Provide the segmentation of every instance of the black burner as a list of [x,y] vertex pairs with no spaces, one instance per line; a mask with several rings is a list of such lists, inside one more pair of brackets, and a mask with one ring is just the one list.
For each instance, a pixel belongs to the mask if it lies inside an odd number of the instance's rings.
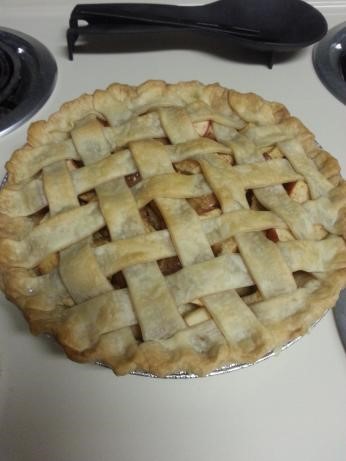
[[2,103],[12,91],[16,88],[20,79],[20,73],[21,67],[20,60],[16,53],[9,47],[4,44],[0,45],[0,103]]
[[32,37],[22,33],[10,29],[0,28],[0,136],[7,133],[20,125],[30,118],[46,101],[50,95],[54,87],[56,78],[57,67],[54,59],[46,47]]
[[326,36],[313,48],[313,61],[316,72],[322,82],[331,93],[343,103],[346,104],[346,21],[329,30]]
[[21,81],[21,63],[19,58],[15,52],[9,47],[4,44],[0,44],[0,120],[4,117],[17,106],[18,102],[19,89]]

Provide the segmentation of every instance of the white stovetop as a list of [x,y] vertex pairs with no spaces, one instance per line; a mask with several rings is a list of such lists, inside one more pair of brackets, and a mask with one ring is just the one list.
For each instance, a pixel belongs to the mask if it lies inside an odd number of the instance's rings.
[[[279,356],[247,369],[216,377],[183,381],[155,380],[131,376],[118,378],[105,369],[90,365],[81,365],[68,361],[48,339],[31,337],[20,312],[0,295],[0,459],[4,461],[112,461],[154,460],[169,461],[174,459],[206,461],[212,459],[271,461],[344,461],[346,457],[346,357],[336,332],[332,314],[328,314],[310,334]],[[317,135],[320,143],[338,158],[346,175],[346,137],[345,122],[346,108],[329,94],[316,77],[311,62],[311,49],[305,50],[291,60],[275,65],[271,71],[263,65],[231,60],[199,51],[177,50],[114,54],[76,54],[73,63],[66,59],[65,35],[70,8],[15,8],[8,2],[11,7],[2,7],[1,25],[31,34],[45,43],[56,57],[59,69],[57,86],[52,96],[34,119],[45,118],[59,107],[62,102],[97,88],[103,88],[114,81],[136,84],[150,78],[160,78],[170,81],[198,79],[206,83],[215,81],[242,91],[254,91],[266,98],[281,101]],[[25,142],[26,125],[0,140],[0,177],[11,152]],[[340,2],[332,2],[339,8],[323,9],[330,26],[346,20],[346,12]]]

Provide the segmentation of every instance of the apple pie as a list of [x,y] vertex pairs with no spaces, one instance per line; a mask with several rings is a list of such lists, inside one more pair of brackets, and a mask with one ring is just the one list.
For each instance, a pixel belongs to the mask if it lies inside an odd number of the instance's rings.
[[6,296],[21,309],[34,334],[48,333],[56,338],[70,359],[80,362],[102,362],[120,375],[141,370],[162,377],[180,371],[202,375],[228,364],[252,363],[306,332],[336,301],[346,279],[345,217],[346,191],[337,160],[319,146],[313,134],[280,103],[267,101],[253,93],[241,93],[215,84],[205,85],[196,81],[168,84],[162,81],[148,81],[139,86],[116,84],[66,103],[46,121],[34,122],[29,129],[26,145],[14,152],[7,164],[7,179],[0,193],[0,285]]

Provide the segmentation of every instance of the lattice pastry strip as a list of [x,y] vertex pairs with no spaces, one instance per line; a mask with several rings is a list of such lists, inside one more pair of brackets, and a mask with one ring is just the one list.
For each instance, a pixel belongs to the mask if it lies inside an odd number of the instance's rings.
[[[248,233],[236,235],[236,240],[239,246],[240,252],[246,264],[250,269],[253,278],[262,295],[265,299],[294,291],[297,287],[291,272],[280,252],[274,243],[267,239],[263,233]],[[258,264],[258,261],[266,261],[266,266],[263,270],[263,264]]]
[[5,239],[1,241],[1,247],[0,260],[5,264],[11,264],[21,267],[33,267],[47,255],[61,250],[74,243],[81,241],[100,229],[104,226],[104,219],[102,215],[99,211],[99,206],[96,202],[92,202],[84,206],[76,209],[72,209],[63,214],[58,214],[44,222],[39,226],[35,227],[25,239],[21,241],[17,241],[10,239]]
[[[42,182],[45,196],[49,205],[50,217],[66,211],[79,207],[79,203],[66,163],[62,161],[48,165],[43,169]],[[61,187],[65,192],[64,197],[61,197]]]
[[[193,264],[213,258],[213,253],[206,237],[202,230],[200,220],[194,211],[184,199],[178,200],[163,198],[154,194],[153,196],[167,225],[174,244],[177,250],[180,261],[183,265],[188,264]],[[168,154],[161,145],[155,142],[143,142],[130,145],[142,178],[149,178],[156,174],[160,174],[163,169],[168,173],[173,170]],[[191,342],[196,342],[196,327],[185,331],[185,340],[189,337]],[[166,130],[170,131],[170,125],[175,123],[170,114],[165,120],[166,124]],[[188,131],[179,135],[178,142],[184,141],[191,136],[189,131]],[[153,165],[150,159],[154,154],[163,161],[159,164]],[[185,232],[188,225],[190,237],[186,241]],[[221,344],[225,343],[217,334],[216,341]],[[187,241],[189,243],[181,247],[180,242]],[[189,126],[189,120],[184,122]]]
[[[88,238],[84,241],[79,241],[60,252],[60,262],[59,271],[63,281],[74,301],[79,303],[96,296],[112,288],[109,282],[98,268],[94,255],[89,245]],[[44,186],[49,205],[50,213],[53,216],[64,212],[64,210],[75,209],[79,203],[74,191],[72,182],[68,171],[64,163],[60,162],[46,167],[43,174]],[[59,185],[63,187],[66,192],[64,199],[60,203],[57,199]],[[84,267],[88,267],[88,271],[81,278],[80,274]],[[104,146],[104,156],[109,150],[109,146]],[[88,128],[94,128],[94,137],[96,132],[95,124]]]
[[[66,159],[81,160],[71,139],[64,139],[52,144],[48,143],[42,146],[37,146],[30,150],[30,161],[27,155],[28,150],[26,147],[15,152],[13,157],[6,166],[11,175],[9,182],[19,182],[31,177],[41,170],[45,166],[56,161]],[[146,114],[134,119],[131,119],[122,125],[115,127],[104,127],[104,135],[112,150],[121,148],[132,140],[147,138],[164,137],[165,133],[162,129],[160,119],[158,114],[154,112]],[[91,119],[87,117],[85,121],[80,122],[81,126]]]
[[[296,284],[292,275],[275,244],[271,243],[262,233],[253,233],[240,234],[235,236],[238,245],[242,256],[250,269],[252,276],[262,295],[266,298],[272,297],[296,290]],[[231,181],[220,181],[219,177],[231,176],[232,172],[232,167],[228,167],[228,171],[222,168],[220,164],[216,163],[214,167],[210,167],[207,162],[203,162],[203,167],[207,172],[209,177],[212,179],[216,193],[221,199],[221,204],[224,211],[230,211],[234,206],[234,201],[236,201],[236,205],[241,207],[242,203],[234,199],[232,192],[233,185]],[[231,192],[230,200],[222,200],[226,193],[227,189]],[[265,270],[263,268],[263,261],[268,261]],[[246,203],[245,207],[249,206]]]
[[[282,159],[268,160],[267,165],[257,164],[236,166],[226,171],[221,171],[217,181],[232,181],[234,195],[239,187],[239,200],[245,204],[245,191],[269,185],[298,180],[302,177],[294,171],[286,160]],[[133,188],[138,206],[142,207],[156,196],[163,196],[175,198],[190,197],[199,197],[212,192],[212,190],[201,174],[189,175],[175,174],[173,170],[161,178],[159,175],[141,182]],[[71,171],[71,177],[74,188],[78,196],[93,189],[103,182],[137,172],[129,152],[125,150],[99,161],[92,171],[88,166]],[[42,181],[35,179],[33,181],[23,184],[21,188],[10,186],[6,188],[0,202],[0,209],[5,212],[10,208],[13,216],[28,216],[44,208],[48,203]],[[204,164],[209,163],[211,168],[214,160],[204,160]],[[109,170],[109,174],[103,174],[104,169]],[[206,156],[199,154],[196,159]]]
[[[345,282],[346,257],[344,225],[346,201],[345,183],[340,179],[338,163],[318,147],[312,134],[280,104],[266,101],[255,94],[243,94],[214,85],[191,82],[170,85],[152,80],[138,87],[117,84],[67,104],[46,122],[38,122],[30,128],[27,145],[16,152],[8,163],[8,184],[0,193],[0,286],[22,308],[34,332],[51,332],[58,338],[71,358],[80,361],[102,360],[119,373],[142,369],[162,375],[182,369],[203,374],[225,363],[256,360],[268,351],[305,332],[334,302]],[[174,272],[163,275],[167,268]],[[125,280],[118,279],[120,270]]]
[[[61,261],[59,269],[62,279],[69,293],[76,303],[80,303],[90,300],[96,299],[104,294],[112,292],[113,288],[111,284],[103,273],[93,252],[90,245],[90,240],[73,245],[61,253]],[[100,123],[95,120],[91,121],[73,130],[71,134],[75,147],[85,164],[90,164],[108,156],[110,153],[110,146],[105,137],[102,129]],[[116,332],[115,344],[112,355],[118,361],[126,349],[135,347],[136,342],[132,332],[128,326],[128,322],[125,322],[122,329]],[[104,209],[107,209],[107,187],[109,183],[105,183],[96,187],[97,194],[105,199],[100,201],[100,207],[102,204],[106,223],[108,218],[111,222],[111,217]],[[69,328],[64,329],[58,328],[56,333],[62,342],[69,344],[71,334]],[[111,326],[109,326],[104,333],[109,333]],[[93,331],[89,326],[89,334]],[[131,317],[132,311],[127,311]],[[89,317],[92,311],[88,310]],[[120,318],[123,311],[120,310]],[[73,329],[74,335],[77,329]]]
[[[253,281],[239,255],[234,254],[223,256],[198,264],[166,277],[167,282],[173,293],[178,306],[203,296],[206,301],[208,295],[218,289],[223,292],[234,287],[245,286],[251,286]],[[67,320],[69,336],[65,335],[65,341],[72,347],[81,347],[76,341],[80,333],[78,325],[78,319],[83,317],[86,331],[83,341],[87,341],[90,348],[93,344],[93,335],[87,339],[87,332],[92,331],[96,332],[96,327],[92,319],[88,319],[88,311],[92,309],[99,313],[99,319],[102,325],[103,317],[112,318],[120,329],[136,322],[130,297],[126,288],[122,290],[114,290],[96,297],[67,311]],[[311,248],[307,248],[299,242],[280,242],[278,246],[292,271],[305,270],[312,272],[316,271],[337,270],[345,265],[345,252],[342,239],[335,238],[317,242],[310,242]],[[290,298],[279,296],[275,302],[262,303],[264,313],[264,307],[274,304],[274,308],[280,311],[282,316],[290,306],[294,305],[295,295]],[[52,286],[48,284],[47,275],[30,281],[31,290],[38,294],[39,286],[39,279],[47,281],[41,286],[42,294],[46,293],[56,286],[56,280]],[[288,298],[293,300],[283,309],[277,309],[283,299],[286,304]],[[100,328],[99,334],[106,332]],[[203,283],[199,284],[202,276]],[[255,305],[250,306],[253,311]],[[108,323],[104,323],[105,328]]]
[[309,187],[309,189],[312,199],[327,195],[333,187],[331,183],[319,172],[314,163],[306,154],[301,144],[295,140],[290,140],[280,143],[279,142],[279,147],[291,163],[296,171],[303,175]]
[[203,301],[214,320],[217,326],[224,336],[234,352],[234,356],[241,361],[246,361],[253,351],[262,356],[269,351],[273,345],[270,332],[260,323],[259,319],[240,297],[234,289],[222,292],[213,294],[203,297]]
[[258,200],[265,208],[274,212],[284,220],[296,238],[305,239],[314,238],[315,234],[315,230],[311,219],[308,212],[298,203],[290,199],[285,189],[281,186],[276,185],[276,186],[267,187],[263,190],[259,189],[255,190],[255,195]]
[[[106,222],[99,206],[95,201],[89,204],[49,219],[29,233],[21,242],[5,239],[1,240],[1,247],[8,252],[2,263],[9,262],[8,258],[14,261],[17,266],[21,267],[32,268],[50,254],[61,250],[73,242],[75,238],[85,238],[89,235],[96,232],[105,226]],[[264,230],[272,228],[286,228],[286,224],[271,212],[259,212],[251,210],[239,210],[239,212],[231,213],[202,220],[202,225],[211,245],[218,243],[232,237],[238,232],[244,232],[254,230]],[[117,208],[118,212],[117,216],[112,217],[111,213],[114,208],[110,202],[109,210],[103,201],[102,206],[104,214],[108,213],[107,220],[121,222],[126,220],[126,215],[120,210],[129,206],[128,202],[133,203],[133,197],[127,194],[123,194]],[[143,234],[137,238],[138,242],[131,242],[131,246],[142,245],[146,246],[151,240],[156,245],[169,240],[167,231],[156,232],[156,238],[149,235]],[[106,244],[94,250],[102,259],[104,251],[117,254],[120,250],[112,249],[114,245],[121,247],[121,242],[117,244]],[[123,238],[122,230],[117,231],[113,225],[111,231],[113,239]],[[64,233],[54,232],[58,223],[64,229]],[[48,233],[54,236],[53,241],[44,240],[44,236]],[[35,242],[41,242],[40,247]],[[119,264],[115,261],[113,265]],[[29,256],[32,247],[33,251]]]
[[[132,297],[134,306],[141,328],[143,337],[148,339],[167,336],[184,327],[184,322],[178,313],[175,305],[166,287],[163,276],[159,270],[155,262],[141,265],[136,265],[123,269],[123,273],[127,281]],[[127,209],[125,214],[123,208],[113,206],[114,219],[113,223],[119,225],[118,229],[111,230],[111,234],[114,232],[124,238],[131,235],[145,232],[144,226],[137,210],[136,204],[128,187],[123,180],[119,179],[117,184],[120,195],[120,198],[127,196],[126,201],[131,204]],[[163,317],[166,318],[165,326],[161,329],[156,328],[157,323],[150,320],[155,316],[159,316],[161,311]],[[113,196],[115,204],[121,202],[117,196],[116,190]],[[148,302],[152,297],[152,303]]]
[[[79,195],[84,193],[109,180],[132,174],[136,172],[136,167],[132,158],[130,151],[125,149],[117,152],[113,155],[103,157],[97,162],[89,166],[85,166],[71,171],[71,176],[75,191]],[[29,182],[25,182],[19,185],[10,185],[5,188],[0,198],[0,211],[15,216],[26,216],[34,213],[46,206],[48,202],[44,193],[43,184],[41,179],[34,179]],[[201,155],[206,156],[216,152],[223,153],[229,153],[229,148],[210,139],[202,138],[190,142],[186,142],[172,146],[164,146],[173,162],[175,162]],[[37,162],[35,170],[35,173],[46,165],[42,162]],[[45,146],[45,153],[49,160],[50,146]],[[81,159],[76,150],[76,157],[67,157],[66,159]],[[53,155],[52,164],[57,159]],[[31,167],[36,163],[33,160]]]
[[[292,272],[302,270],[313,272],[321,272],[340,269],[345,262],[345,254],[343,241],[339,238],[331,238],[318,242],[309,242],[310,249],[304,241],[303,245],[298,242],[279,242],[278,246]],[[184,288],[185,273],[181,276],[174,274],[168,277],[169,284],[173,286],[179,296],[177,303],[188,302],[192,299],[206,294],[208,290],[212,290],[215,284],[222,282],[248,285],[253,283],[250,277],[246,274],[246,270],[236,254],[216,259],[217,263],[214,270],[211,263],[203,267],[197,265],[193,272],[188,283],[190,287],[195,286],[194,280],[198,281],[199,273],[209,270],[211,275],[205,282],[204,291],[189,293],[189,288]],[[35,296],[41,297],[49,294],[51,301],[65,298],[69,295],[63,290],[63,286],[58,284],[59,279],[56,270],[49,274],[39,277],[23,279],[21,283],[23,295],[30,292],[32,296],[31,301],[35,302]],[[95,253],[99,264],[106,276],[109,270],[117,270],[107,264],[110,260],[119,256],[119,252],[111,252],[103,250],[104,246],[96,248]],[[124,241],[124,247],[128,246],[133,249],[134,258],[138,258],[137,248],[134,241],[136,237],[129,241]],[[175,254],[172,244],[171,250],[162,254],[162,256]],[[49,309],[50,304],[43,304],[40,309]],[[142,252],[143,257],[142,262],[146,261],[148,256]],[[119,245],[122,241],[118,241],[107,245]],[[132,260],[131,253],[127,255],[127,261]],[[226,289],[233,287],[229,285],[222,286]],[[271,227],[269,221],[266,227]],[[226,280],[229,273],[230,280]],[[224,279],[222,273],[227,275]],[[144,247],[149,247],[147,242]],[[250,210],[249,213],[257,213]],[[62,287],[57,290],[58,285]]]
[[[94,253],[99,265],[106,276],[110,275],[121,270],[127,266],[144,262],[149,262],[155,259],[162,259],[172,257],[178,254],[171,240],[170,234],[167,230],[163,230],[113,242],[95,248]],[[344,249],[341,238],[337,237],[330,237],[329,239],[318,241],[296,241],[278,242],[277,247],[286,263],[290,268],[292,273],[299,270],[310,272],[317,272],[336,269],[342,267],[344,260]],[[218,238],[214,240],[214,235],[211,233],[207,235],[210,245],[221,242],[228,239],[222,238],[217,233]],[[268,220],[267,223],[252,229],[258,231],[265,230],[272,227],[271,223],[276,222]],[[241,229],[246,233],[250,233],[251,229],[245,226]],[[236,254],[229,254],[230,258],[235,262],[237,258]],[[196,255],[196,265],[200,260],[204,257]],[[157,257],[153,256],[152,252],[157,254]],[[236,229],[233,230],[237,236]]]
[[256,164],[235,166],[225,165],[218,158],[210,160],[201,159],[200,164],[206,179],[215,193],[224,211],[229,211],[240,207],[245,208],[249,207],[246,196],[246,190],[261,188],[275,184],[286,182],[295,181],[301,178],[290,166],[285,160],[278,159],[269,161],[268,163],[260,163]]
[[299,120],[294,117],[289,117],[276,124],[270,124],[262,126],[261,125],[249,124],[245,130],[241,132],[257,146],[264,147],[290,140],[293,138],[297,138],[306,133],[307,130]]
[[[147,263],[143,265],[135,265],[123,270],[128,284],[134,308],[138,317],[144,340],[157,339],[170,335],[185,325],[178,312],[164,282],[163,277],[155,263]],[[107,183],[96,187],[101,207],[105,213],[105,218],[112,238],[120,233],[120,238],[130,237],[144,232],[144,227],[131,193],[123,179],[114,179],[113,184]],[[97,146],[90,151],[90,143],[86,143],[87,151],[84,144],[79,143],[77,150],[87,165],[95,161],[104,155],[103,150]],[[84,127],[75,131],[84,142],[90,132],[90,123]],[[117,202],[121,203],[123,198],[127,208],[114,206]],[[155,322],[156,317],[160,319],[160,315],[166,322]],[[76,145],[76,134],[74,134],[74,140]],[[157,324],[161,325],[158,329]],[[85,129],[88,135],[84,133]]]
[[[275,258],[273,253],[275,246],[262,235],[256,234],[243,234],[236,239],[241,251],[249,266],[262,294],[266,297],[274,296],[280,293],[280,285],[283,292],[295,291],[296,286],[293,277],[277,251]],[[259,189],[254,191],[256,197],[270,209],[279,213],[300,237],[307,238],[312,237],[314,233],[313,226],[305,210],[288,198],[284,189],[280,185],[275,187]],[[240,200],[232,194],[227,197],[227,189],[232,191],[232,186],[227,186],[227,181],[219,181],[226,174],[217,164],[215,170],[219,172],[218,179],[214,184],[215,191],[224,210],[228,210],[242,206],[248,206],[244,200]],[[271,144],[265,141],[268,135],[278,142],[282,135],[280,127],[262,129],[257,127],[248,129],[245,133],[259,145]],[[245,142],[241,144],[241,148],[248,147],[235,153],[235,157],[240,164],[242,161],[251,162],[259,160],[255,146]],[[270,274],[265,280],[275,280],[272,286],[270,282],[267,290],[266,283],[262,286],[261,281],[263,274],[263,266],[256,268],[256,262],[260,260],[269,260]],[[283,212],[278,212],[280,200],[284,198],[282,205],[286,202],[287,207],[282,206]],[[327,192],[333,187],[323,178],[322,184],[328,183],[324,192]],[[319,174],[314,165],[314,171],[309,175],[317,179]],[[294,218],[294,209],[304,219],[300,220]],[[305,173],[308,168],[300,166],[299,171]],[[208,163],[204,161],[204,170],[208,173]],[[307,158],[301,148],[299,152],[302,157]],[[266,253],[265,247],[271,248],[270,253]],[[233,134],[231,129],[229,139],[232,139]],[[282,278],[282,282],[277,278],[278,273]],[[258,249],[264,252],[258,255]],[[273,285],[278,292],[273,292]],[[302,159],[298,165],[304,164]],[[235,189],[238,194],[239,185]]]
[[[284,188],[279,185],[254,190],[254,195],[263,206],[278,214],[288,225],[293,234],[298,238],[310,239],[319,238],[320,232],[314,228],[314,224],[327,223],[329,229],[332,233],[340,226],[338,214],[344,206],[340,202],[337,206],[338,211],[335,213],[336,200],[331,200],[327,197],[333,186],[326,178],[321,179],[321,174],[316,167],[308,157],[303,148],[297,141],[287,141],[278,144],[288,151],[289,151],[288,145],[294,147],[289,156],[297,158],[297,151],[301,159],[299,162],[299,172],[311,178],[309,185],[314,181],[321,186],[313,186],[314,188],[319,187],[324,194],[329,205],[325,212],[321,212],[322,199],[318,204],[315,200],[302,205],[292,200],[287,194]],[[232,150],[238,164],[264,161],[263,155],[258,155],[258,149],[253,141],[246,137],[249,133],[250,129],[245,132],[245,135],[238,135],[227,143],[232,147]],[[303,128],[295,119],[291,124],[298,134]],[[263,127],[256,127],[257,136],[260,140],[266,136],[262,132]],[[316,220],[316,216],[320,211],[323,216]],[[289,140],[290,137],[290,131],[286,135]],[[337,191],[335,195],[340,195]]]
[[61,142],[39,146],[35,148],[30,147],[26,147],[19,149],[14,153],[12,159],[5,165],[9,173],[9,183],[19,183],[24,180],[31,178],[45,167],[60,160],[79,160],[80,158],[74,147],[72,140],[70,139]]
[[328,232],[336,234],[343,234],[344,212],[346,205],[346,195],[345,197],[346,186],[346,182],[342,182],[337,186],[327,196],[321,197],[315,200],[306,201],[303,205],[304,209],[308,212],[311,219],[314,224],[321,224]]
[[[83,351],[89,349],[98,343],[100,336],[112,332],[114,336],[121,330],[133,326],[137,324],[137,318],[133,310],[130,296],[126,288],[121,290],[112,290],[102,294],[69,309],[65,315],[64,328],[60,328],[61,333],[64,330],[65,340],[70,347],[77,351]],[[83,327],[83,332],[80,331]]]
[[[63,281],[69,293],[76,303],[80,303],[93,298],[101,294],[112,290],[112,286],[100,269],[89,242],[74,244],[71,248],[64,249],[60,255],[60,264],[59,271]],[[85,277],[80,277],[80,271],[86,271]]]
[[[156,197],[156,202],[166,222],[181,263],[185,266],[184,275],[189,282],[190,290],[195,287],[198,291],[201,287],[198,281],[192,282],[191,277],[196,266],[204,261],[213,261],[214,256],[210,246],[197,215],[185,200],[177,200],[167,199]],[[201,302],[206,306],[229,344],[233,349],[235,355],[237,348],[237,343],[242,340],[256,337],[255,341],[251,341],[250,347],[254,347],[253,342],[255,342],[255,348],[263,350],[270,348],[269,334],[265,335],[264,329],[246,305],[235,292],[229,290],[219,294],[215,283],[211,296],[202,297]],[[168,163],[168,155],[165,160],[164,150],[156,143],[143,142],[130,145],[142,176],[146,178],[157,173],[150,163],[150,157],[155,152],[164,163]],[[238,329],[234,324],[235,315],[240,325],[244,321],[248,325],[246,329],[243,324],[243,337],[239,338],[234,332]],[[185,237],[187,227],[189,231],[189,238]],[[172,169],[167,164],[167,172]],[[265,345],[262,339],[266,336]],[[221,276],[218,280],[222,280],[225,276]],[[230,276],[229,280],[234,279]],[[192,299],[184,301],[192,301]]]

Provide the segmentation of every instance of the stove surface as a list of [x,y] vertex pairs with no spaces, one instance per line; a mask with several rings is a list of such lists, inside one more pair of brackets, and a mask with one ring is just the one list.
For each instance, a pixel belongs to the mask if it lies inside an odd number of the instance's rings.
[[[326,461],[344,461],[346,450],[346,358],[331,311],[307,336],[276,358],[268,359],[257,365],[234,372],[204,379],[184,380],[161,380],[132,376],[118,378],[109,370],[97,366],[77,364],[68,360],[54,343],[46,337],[32,337],[19,310],[0,294],[0,459],[6,461],[95,461],[134,461],[175,461],[178,457],[190,461],[201,461],[233,459],[237,461]],[[225,45],[214,50],[214,43],[195,43],[195,49],[186,49],[182,40],[178,49],[143,46],[143,51],[135,50],[131,40],[112,43],[102,50],[91,47],[85,52],[76,54],[74,62],[68,60],[66,37],[69,16],[73,6],[70,0],[51,2],[48,8],[24,6],[30,0],[21,0],[21,7],[2,8],[2,24],[36,38],[51,50],[59,68],[59,74],[54,91],[37,113],[15,130],[0,138],[0,178],[4,176],[6,162],[14,150],[25,144],[29,123],[41,119],[45,120],[65,102],[116,82],[136,85],[148,79],[163,79],[169,82],[197,79],[205,83],[219,82],[223,86],[243,92],[253,91],[269,100],[282,102],[315,133],[320,144],[339,160],[344,178],[346,174],[346,153],[345,106],[324,87],[313,68],[311,47],[281,60],[270,71],[256,55],[244,56]],[[346,2],[344,9],[323,10],[330,28],[346,20]],[[69,3],[68,7],[57,7],[58,3]],[[15,1],[5,0],[11,6]]]

